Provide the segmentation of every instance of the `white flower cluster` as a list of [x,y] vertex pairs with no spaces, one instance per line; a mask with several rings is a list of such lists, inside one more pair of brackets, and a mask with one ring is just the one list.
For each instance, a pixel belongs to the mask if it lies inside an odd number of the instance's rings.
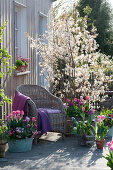
[[[90,96],[90,100],[94,102],[96,101],[100,101],[100,95],[104,95],[105,91],[107,87],[105,83],[111,79],[111,76],[108,76],[104,73],[105,69],[111,69],[112,62],[109,59],[109,57],[104,55],[97,52],[98,46],[95,39],[97,36],[96,32],[96,28],[93,26],[91,34],[87,29],[87,17],[81,18],[77,10],[76,6],[73,7],[73,13],[64,13],[58,19],[53,18],[54,14],[54,7],[51,11],[50,15],[52,20],[49,21],[48,34],[43,36],[36,40],[35,40],[28,36],[31,41],[31,47],[35,48],[42,59],[40,65],[42,68],[42,73],[48,72],[47,80],[51,84],[52,82],[53,86],[54,93],[64,99],[67,97],[69,97],[77,95]],[[48,42],[48,44],[44,42]]]

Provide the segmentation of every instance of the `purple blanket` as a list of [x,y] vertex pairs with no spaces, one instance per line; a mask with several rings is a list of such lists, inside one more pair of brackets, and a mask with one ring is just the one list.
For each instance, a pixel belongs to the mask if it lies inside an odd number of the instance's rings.
[[[38,130],[42,132],[40,133],[43,134],[47,132],[52,130],[50,119],[49,115],[46,109],[37,109],[38,119]],[[19,92],[16,92],[15,95],[12,107],[13,112],[14,111],[19,110],[23,110],[25,114],[25,116],[29,116],[28,113],[28,106],[26,101],[30,99],[30,98],[24,95]]]
[[12,109],[13,111],[20,110],[20,111],[23,110],[25,114],[25,116],[29,116],[27,115],[28,111],[28,106],[26,101],[29,99],[30,99],[30,98],[26,96],[19,92],[16,92],[15,95],[13,102]]
[[42,109],[37,109],[38,115],[38,130],[41,131],[41,134],[47,133],[48,131],[52,131],[52,125],[51,127],[50,117],[46,109],[40,108]]

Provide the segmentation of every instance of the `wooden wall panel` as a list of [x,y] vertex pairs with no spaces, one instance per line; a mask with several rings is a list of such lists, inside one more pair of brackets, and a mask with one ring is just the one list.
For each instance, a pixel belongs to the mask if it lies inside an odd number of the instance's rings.
[[[30,43],[27,39],[27,57],[31,58],[29,65],[30,74],[19,76],[14,76],[14,72],[13,72],[11,77],[8,78],[5,87],[5,94],[10,98],[13,100],[14,96],[15,89],[18,85],[23,84],[38,84],[38,75],[39,77],[38,70],[38,56],[36,55],[36,51],[31,48],[30,45]],[[4,0],[0,0],[0,8],[1,24],[2,24],[7,20],[8,22],[7,27],[4,34],[3,39],[2,45],[8,49],[9,54],[13,55],[12,56],[12,58],[9,62],[11,66],[14,64],[14,0]],[[17,2],[27,7],[27,31],[29,35],[35,38],[36,38],[39,31],[39,12],[41,12],[45,14],[47,14],[51,4],[51,0],[15,0]],[[12,110],[12,105],[10,104],[5,104],[3,108],[3,109],[2,113],[7,112],[8,115]],[[5,67],[4,70],[5,72]]]

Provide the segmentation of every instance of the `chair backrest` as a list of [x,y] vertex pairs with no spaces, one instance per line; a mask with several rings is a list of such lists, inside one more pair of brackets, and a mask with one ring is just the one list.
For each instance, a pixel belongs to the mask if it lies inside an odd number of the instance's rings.
[[62,101],[58,98],[53,95],[44,88],[40,86],[36,85],[30,85],[26,84],[28,85],[21,85],[16,88],[16,90],[27,96],[31,98],[36,105],[37,108],[49,108],[60,109],[63,113],[64,111],[64,107]]

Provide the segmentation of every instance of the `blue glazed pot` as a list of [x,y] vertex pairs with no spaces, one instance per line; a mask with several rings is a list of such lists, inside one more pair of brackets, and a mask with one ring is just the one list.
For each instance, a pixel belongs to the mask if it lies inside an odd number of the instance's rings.
[[26,152],[31,150],[32,148],[32,144],[33,138],[27,138],[27,139],[13,140],[8,140],[9,151],[12,152]]

